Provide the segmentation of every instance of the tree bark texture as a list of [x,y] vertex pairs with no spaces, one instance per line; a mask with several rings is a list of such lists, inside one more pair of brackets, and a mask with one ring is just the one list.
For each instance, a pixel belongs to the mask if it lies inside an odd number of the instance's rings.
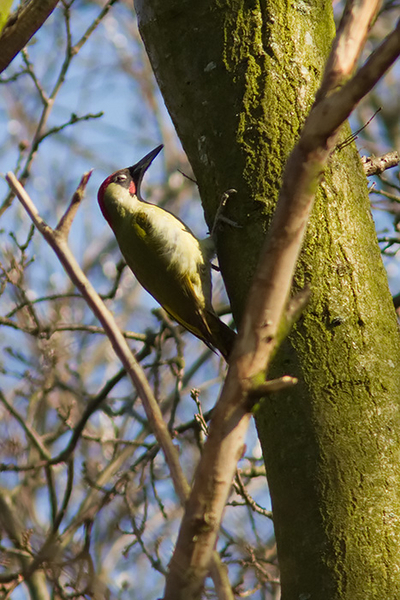
[[[272,500],[282,582],[282,600],[314,599],[333,600],[398,599],[400,591],[400,426],[399,403],[400,377],[400,345],[395,314],[371,216],[365,175],[354,145],[334,152],[320,188],[293,288],[311,285],[312,300],[278,355],[270,376],[291,375],[299,377],[300,385],[266,399],[256,414]],[[218,257],[237,323],[239,319],[277,197],[283,166],[297,138],[320,81],[334,32],[331,0],[289,3],[278,0],[266,3],[253,0],[135,0],[140,29],[163,96],[196,176],[207,220],[211,224],[223,192],[233,187],[237,192],[228,202],[226,214],[242,228],[223,227],[218,236]]]

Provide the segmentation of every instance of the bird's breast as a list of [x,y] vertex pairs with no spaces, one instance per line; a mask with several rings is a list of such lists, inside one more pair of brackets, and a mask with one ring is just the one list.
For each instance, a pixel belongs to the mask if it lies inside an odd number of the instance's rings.
[[134,218],[135,226],[137,234],[146,244],[166,264],[168,268],[172,268],[185,274],[196,271],[200,265],[204,263],[204,257],[198,240],[182,222],[170,213],[158,207],[152,205],[144,207],[143,211],[137,213]]

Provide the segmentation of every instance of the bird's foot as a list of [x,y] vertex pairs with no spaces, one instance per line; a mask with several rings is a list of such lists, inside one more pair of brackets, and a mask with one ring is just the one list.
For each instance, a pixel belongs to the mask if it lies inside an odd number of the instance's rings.
[[236,228],[241,228],[242,226],[225,216],[223,212],[229,199],[232,196],[238,192],[234,189],[229,189],[222,194],[219,206],[216,213],[210,235],[213,239],[216,234],[217,228],[220,223],[224,223]]

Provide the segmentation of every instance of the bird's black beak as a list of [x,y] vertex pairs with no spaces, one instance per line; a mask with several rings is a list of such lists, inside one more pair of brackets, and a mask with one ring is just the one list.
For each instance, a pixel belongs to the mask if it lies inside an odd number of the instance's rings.
[[140,186],[144,175],[146,171],[150,165],[163,148],[163,143],[151,151],[138,162],[134,165],[128,168],[130,174],[132,178],[135,183],[137,196],[140,198]]

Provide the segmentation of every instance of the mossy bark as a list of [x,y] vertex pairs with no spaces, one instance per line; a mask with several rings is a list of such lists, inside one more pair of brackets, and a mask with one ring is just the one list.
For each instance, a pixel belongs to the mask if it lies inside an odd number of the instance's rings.
[[[334,152],[320,188],[296,276],[295,288],[310,283],[313,299],[276,359],[271,373],[298,375],[300,385],[265,401],[257,414],[257,424],[264,454],[273,506],[284,599],[398,600],[400,591],[400,391],[400,347],[396,319],[370,213],[365,177],[355,147]],[[250,283],[277,198],[283,166],[297,138],[316,91],[334,33],[331,0],[300,2],[236,0],[136,0],[140,29],[167,106],[192,165],[198,183],[206,218],[211,224],[222,193],[232,187],[238,191],[229,201],[226,214],[243,228],[224,228],[217,239],[219,260],[235,317],[239,323]]]

